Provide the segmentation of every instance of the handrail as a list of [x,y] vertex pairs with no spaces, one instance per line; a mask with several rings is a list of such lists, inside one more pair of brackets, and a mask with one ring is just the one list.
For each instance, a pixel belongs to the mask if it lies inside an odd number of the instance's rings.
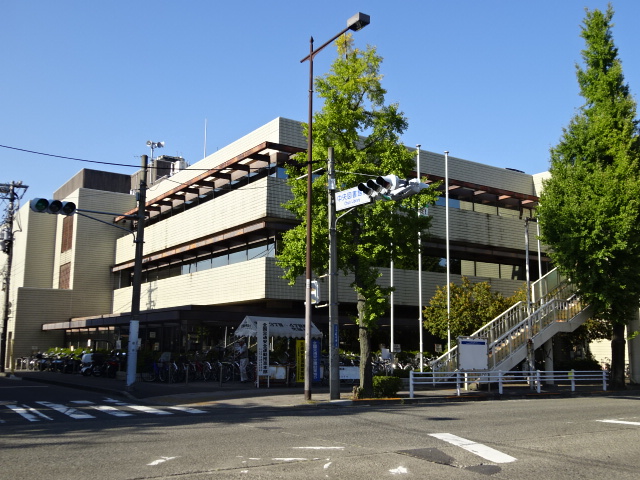
[[576,382],[580,381],[601,382],[603,391],[607,390],[608,371],[604,370],[588,371],[577,371],[573,370],[565,371],[532,371],[508,372],[487,370],[466,372],[457,370],[449,372],[424,372],[410,371],[409,384],[410,398],[414,398],[415,386],[422,385],[434,387],[444,385],[455,385],[457,395],[461,396],[461,387],[471,384],[483,384],[498,383],[498,394],[504,394],[504,384],[523,384],[534,385],[538,394],[542,392],[541,386],[543,381],[552,382],[569,382],[571,392],[576,391]]
[[[486,338],[490,348],[489,353],[494,368],[507,357],[502,355],[500,361],[496,362],[496,351],[508,345],[510,354],[522,346],[522,340],[514,350],[514,342],[517,338],[524,339],[526,335],[514,335],[514,332],[522,332],[530,327],[532,336],[537,334],[560,316],[556,314],[559,302],[564,302],[568,306],[564,308],[569,314],[569,303],[575,295],[575,286],[569,283],[557,273],[550,275],[554,270],[538,281],[548,282],[548,278],[553,278],[557,283],[531,306],[536,305],[535,311],[528,316],[526,303],[521,301],[515,304],[469,336],[473,338]],[[436,371],[454,371],[457,367],[458,349],[456,345],[439,357],[431,362],[431,370]],[[575,303],[581,307],[580,301],[576,301]],[[565,321],[574,315],[570,315]],[[572,314],[574,309],[570,308]]]

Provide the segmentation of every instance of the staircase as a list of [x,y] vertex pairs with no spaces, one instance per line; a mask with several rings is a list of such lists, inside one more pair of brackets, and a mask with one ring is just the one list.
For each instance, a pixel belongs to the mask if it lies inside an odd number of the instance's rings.
[[[536,282],[531,285],[532,297],[532,313],[528,315],[526,302],[519,302],[477,331],[469,337],[487,338],[489,371],[509,371],[527,358],[527,347],[530,338],[534,350],[540,347],[559,332],[572,332],[591,316],[591,307],[583,305],[575,293],[575,288],[554,269]],[[453,372],[458,369],[458,347],[456,346],[431,363],[432,371],[437,372]]]

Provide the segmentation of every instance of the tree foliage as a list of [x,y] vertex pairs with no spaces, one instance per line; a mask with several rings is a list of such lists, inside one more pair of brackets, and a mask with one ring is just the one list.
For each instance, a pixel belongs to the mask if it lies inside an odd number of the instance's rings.
[[510,297],[505,297],[499,292],[492,291],[490,283],[486,282],[472,283],[469,278],[462,276],[462,283],[458,285],[451,283],[449,288],[450,304],[450,312],[447,316],[447,290],[446,285],[438,287],[428,306],[423,311],[425,329],[437,337],[443,339],[447,339],[449,328],[451,333],[452,345],[456,344],[456,339],[460,336],[468,336],[476,331],[519,301],[524,301],[527,293],[524,288],[516,292]]
[[[326,75],[315,79],[315,89],[324,102],[322,109],[313,115],[313,156],[319,167],[326,165],[328,147],[333,147],[338,191],[353,187],[369,178],[381,175],[394,174],[408,179],[415,164],[414,156],[399,140],[409,124],[397,104],[385,104],[385,90],[381,84],[382,76],[379,72],[382,59],[370,45],[366,50],[354,49],[351,35],[344,35],[337,43],[339,54]],[[353,287],[357,295],[358,317],[361,357],[370,358],[369,335],[377,320],[386,310],[390,289],[380,286],[377,281],[380,276],[379,267],[389,265],[392,248],[397,258],[417,257],[417,232],[429,227],[429,217],[416,215],[418,208],[434,201],[436,194],[429,189],[400,202],[380,201],[358,207],[339,219],[337,230],[338,268],[345,274],[353,274]],[[297,164],[287,166],[287,171],[294,198],[285,206],[300,219],[301,223],[285,233],[278,261],[291,284],[305,271],[307,179],[295,179],[305,173],[307,157],[304,153],[297,156]],[[324,173],[314,178],[312,197],[312,268],[315,274],[324,274],[328,267],[327,177]],[[362,370],[370,365],[364,360],[361,364],[361,383],[367,394],[372,392],[371,372]]]
[[623,384],[624,358],[624,325],[637,310],[640,297],[640,144],[635,101],[625,83],[621,64],[611,34],[613,10],[610,5],[605,13],[599,10],[587,11],[581,34],[587,46],[582,52],[584,67],[576,66],[580,94],[586,101],[563,131],[560,143],[551,149],[550,179],[545,182],[538,211],[543,241],[552,247],[551,255],[554,262],[577,286],[582,297],[593,306],[595,316],[612,326],[612,370],[614,387]]

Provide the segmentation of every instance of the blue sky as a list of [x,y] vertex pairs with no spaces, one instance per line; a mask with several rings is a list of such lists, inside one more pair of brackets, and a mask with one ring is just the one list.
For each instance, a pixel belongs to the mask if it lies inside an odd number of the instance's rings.
[[[353,35],[357,46],[375,45],[384,60],[381,69],[388,102],[398,102],[410,122],[403,143],[436,152],[449,151],[452,156],[535,174],[548,169],[548,148],[556,143],[581,101],[574,71],[585,43],[579,35],[585,7],[606,9],[606,0],[398,0],[248,1],[80,1],[1,1],[0,6],[0,51],[4,73],[0,77],[0,145],[84,159],[125,164],[132,167],[112,167],[59,159],[0,148],[1,182],[21,181],[30,186],[24,199],[50,195],[82,167],[134,173],[141,155],[150,153],[145,141],[166,141],[162,154],[183,156],[191,165],[202,158],[204,150],[204,123],[208,121],[207,148],[208,154],[278,116],[307,120],[308,66],[299,62],[308,53],[310,36],[320,45],[344,28],[347,19],[358,11],[371,15],[371,25]],[[614,0],[614,36],[626,79],[636,99],[640,90],[639,28],[640,1]],[[315,58],[315,74],[324,74],[335,57],[335,48],[329,47]]]

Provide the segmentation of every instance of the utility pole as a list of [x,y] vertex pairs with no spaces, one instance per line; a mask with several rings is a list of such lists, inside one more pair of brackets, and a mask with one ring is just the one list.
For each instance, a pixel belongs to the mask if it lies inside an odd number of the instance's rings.
[[138,194],[137,231],[135,242],[135,252],[131,307],[131,312],[128,347],[126,386],[129,390],[132,388],[136,378],[139,323],[142,270],[142,260],[144,241],[144,235],[147,179],[148,159],[147,155],[141,155],[141,161],[142,175],[140,181],[140,186]]
[[335,193],[336,187],[335,170],[334,147],[328,147],[328,197],[329,257],[329,295],[328,299],[329,305],[329,359],[330,399],[335,400],[340,399],[339,342],[338,290],[337,247],[336,224],[336,214]]
[[13,242],[13,224],[18,196],[15,189],[20,188],[26,190],[29,186],[22,185],[21,181],[5,184],[0,184],[0,192],[1,198],[9,201],[5,219],[0,232],[0,240],[2,243],[2,251],[7,254],[7,260],[5,266],[4,291],[5,291],[2,327],[2,332],[0,338],[0,372],[5,372],[5,368],[7,361],[7,354],[9,347],[7,340],[8,321],[11,307],[10,296],[10,283],[12,264]]

